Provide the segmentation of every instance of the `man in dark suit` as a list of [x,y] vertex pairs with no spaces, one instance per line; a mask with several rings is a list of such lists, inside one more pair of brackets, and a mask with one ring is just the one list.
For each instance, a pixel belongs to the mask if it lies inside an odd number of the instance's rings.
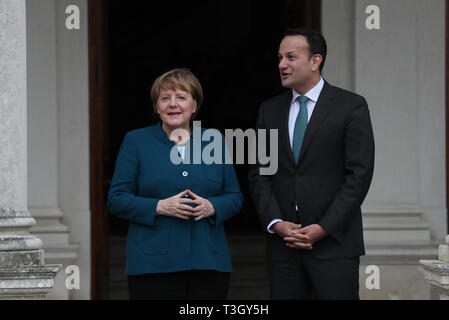
[[302,28],[287,30],[279,50],[279,69],[283,87],[289,90],[261,104],[256,129],[278,129],[279,138],[278,149],[278,171],[273,175],[260,175],[260,165],[251,166],[249,172],[251,192],[263,227],[267,230],[267,250],[271,297],[275,299],[309,299],[312,295],[319,299],[359,299],[359,256],[365,254],[362,228],[361,205],[368,191],[372,179],[374,163],[374,140],[367,102],[363,97],[331,85],[320,77],[327,51],[326,41],[321,34],[309,29]]

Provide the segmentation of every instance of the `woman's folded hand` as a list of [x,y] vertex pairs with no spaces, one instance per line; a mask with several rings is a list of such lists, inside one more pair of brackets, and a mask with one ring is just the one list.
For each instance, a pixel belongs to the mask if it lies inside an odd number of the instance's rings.
[[192,198],[193,198],[193,203],[197,205],[194,209],[193,212],[193,216],[195,216],[195,221],[198,221],[204,218],[206,218],[214,215],[215,213],[215,209],[209,200],[201,197],[189,190],[187,190],[187,194]]
[[175,217],[186,220],[188,220],[190,216],[194,216],[193,212],[195,208],[187,204],[194,204],[197,202],[192,199],[187,197],[189,190],[186,190],[172,197],[165,199],[159,201],[157,205],[156,211],[156,215],[161,215]]

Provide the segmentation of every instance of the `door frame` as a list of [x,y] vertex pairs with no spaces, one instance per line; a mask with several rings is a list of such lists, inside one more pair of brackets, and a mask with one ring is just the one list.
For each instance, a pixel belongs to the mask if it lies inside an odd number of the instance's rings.
[[321,0],[296,0],[296,27],[305,27],[313,29],[321,32]]
[[106,286],[106,281],[109,270],[109,254],[108,249],[109,221],[106,207],[107,187],[105,183],[105,171],[108,160],[107,153],[109,142],[107,135],[108,131],[108,66],[107,43],[108,36],[107,23],[107,0],[88,0],[89,36],[89,102],[90,178],[91,237],[91,300],[103,299]]

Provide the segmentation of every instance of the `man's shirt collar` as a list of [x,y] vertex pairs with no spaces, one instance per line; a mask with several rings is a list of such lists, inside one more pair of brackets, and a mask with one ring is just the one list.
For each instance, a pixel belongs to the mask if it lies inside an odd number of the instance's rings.
[[[304,95],[307,97],[315,103],[316,103],[322,90],[324,86],[324,81],[322,77],[320,75],[320,80],[316,86],[315,86]],[[292,103],[296,100],[298,96],[302,96],[293,89],[292,90],[292,99],[291,103]]]

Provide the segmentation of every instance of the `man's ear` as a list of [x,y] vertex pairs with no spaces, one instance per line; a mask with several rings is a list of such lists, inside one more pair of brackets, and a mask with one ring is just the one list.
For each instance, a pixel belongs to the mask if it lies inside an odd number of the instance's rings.
[[322,60],[323,60],[321,55],[320,54],[316,54],[311,57],[312,65],[312,70],[315,71],[319,70],[320,64],[321,66]]

